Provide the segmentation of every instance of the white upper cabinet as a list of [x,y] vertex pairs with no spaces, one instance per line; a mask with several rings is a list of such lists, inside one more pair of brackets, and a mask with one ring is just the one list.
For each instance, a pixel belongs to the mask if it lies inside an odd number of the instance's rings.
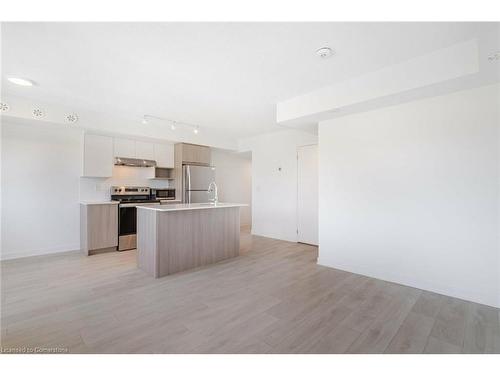
[[83,177],[111,177],[113,170],[113,138],[99,135],[85,134],[84,139],[83,173],[82,174]]
[[128,139],[120,138],[114,138],[114,157],[135,158],[136,156],[136,141]]
[[152,160],[156,161],[158,167],[167,168],[174,168],[174,144],[164,144],[141,141],[124,138],[110,138],[112,141],[112,155],[115,157],[132,158]]
[[137,141],[129,139],[121,138],[114,138],[114,156],[117,157],[132,158],[153,160],[155,159],[154,144],[149,142]]
[[135,158],[141,159],[154,160],[155,160],[154,145],[153,143],[139,141],[135,141],[135,152],[136,150]]
[[168,144],[154,144],[154,160],[156,160],[158,167],[167,168],[174,168],[174,145]]

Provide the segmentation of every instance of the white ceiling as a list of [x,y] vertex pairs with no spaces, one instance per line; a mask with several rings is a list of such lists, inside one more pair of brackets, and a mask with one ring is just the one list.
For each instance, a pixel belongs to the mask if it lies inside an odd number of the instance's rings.
[[[275,112],[277,102],[370,72],[466,40],[497,31],[496,23],[2,23],[2,90],[5,94],[111,115],[139,120],[145,114],[169,118],[223,131],[228,136],[239,138],[278,129]],[[15,86],[5,80],[8,75],[22,76],[36,81],[38,86],[30,88]],[[315,56],[315,50],[326,45],[337,51],[334,57],[323,60]]]

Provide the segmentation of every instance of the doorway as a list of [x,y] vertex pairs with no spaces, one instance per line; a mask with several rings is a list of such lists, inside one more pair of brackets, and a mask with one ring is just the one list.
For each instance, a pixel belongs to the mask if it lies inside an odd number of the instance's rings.
[[298,179],[297,190],[297,197],[298,201],[297,206],[297,241],[308,244],[315,245],[319,244],[318,235],[318,145],[298,146],[297,153]]

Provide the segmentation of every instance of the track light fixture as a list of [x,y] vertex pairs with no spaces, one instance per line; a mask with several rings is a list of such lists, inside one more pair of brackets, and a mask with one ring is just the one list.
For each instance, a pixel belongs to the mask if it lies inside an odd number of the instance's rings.
[[172,125],[170,125],[171,130],[175,131],[177,129],[187,128],[192,130],[194,134],[198,134],[200,131],[200,127],[197,125],[187,123],[160,117],[147,114],[143,116],[142,121],[141,119],[142,124],[148,124],[150,121],[155,120],[159,121],[168,122]]

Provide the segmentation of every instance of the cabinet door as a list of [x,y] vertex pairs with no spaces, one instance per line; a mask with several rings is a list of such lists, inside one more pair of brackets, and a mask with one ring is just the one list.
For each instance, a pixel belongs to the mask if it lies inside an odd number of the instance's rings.
[[84,137],[84,146],[83,169],[82,177],[111,177],[113,170],[113,138],[105,136],[86,134]]
[[155,157],[154,152],[154,144],[148,142],[136,141],[135,149],[136,151],[136,158],[141,159],[154,160]]
[[209,165],[211,161],[210,147],[188,144],[182,144],[182,148],[183,162],[190,163]]
[[133,140],[126,139],[122,138],[114,138],[114,157],[135,158],[136,156],[136,142]]
[[106,204],[101,205],[89,205],[87,215],[87,226],[88,250],[93,250],[118,246],[118,205]]
[[154,160],[156,160],[158,167],[167,168],[174,168],[174,146],[167,144],[154,144]]
[[211,163],[211,149],[208,147],[203,146],[199,146],[197,155],[198,157],[199,163],[207,164],[210,165]]
[[186,163],[197,163],[196,149],[196,145],[186,144],[182,144],[182,161]]

